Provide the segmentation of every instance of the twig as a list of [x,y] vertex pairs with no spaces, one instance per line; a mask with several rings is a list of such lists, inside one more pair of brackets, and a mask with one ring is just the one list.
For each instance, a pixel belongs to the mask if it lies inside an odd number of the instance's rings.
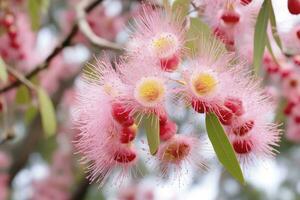
[[[39,65],[31,71],[24,76],[27,79],[29,79],[40,72],[48,67],[52,59],[56,56],[66,47],[71,45],[71,42],[74,36],[77,34],[78,30],[78,25],[79,24],[75,23],[72,28],[70,32],[62,42],[60,45],[56,47],[53,51],[46,59],[43,63]],[[0,94],[3,93],[4,93],[22,84],[22,83],[19,79],[9,85],[4,87],[0,89]],[[86,7],[85,11],[88,13],[94,9],[97,5],[103,1],[104,0],[94,0]]]
[[80,30],[89,40],[89,41],[95,45],[99,46],[102,48],[104,48],[116,50],[123,50],[122,46],[104,39],[95,34],[88,23],[86,19],[86,14],[85,9],[89,4],[91,0],[83,0],[77,5],[76,9],[76,13],[77,15],[78,25]]
[[23,84],[30,89],[34,91],[36,90],[36,86],[33,84],[25,77],[17,70],[13,68],[10,66],[6,65],[6,67],[7,71],[15,77]]
[[88,180],[84,177],[80,182],[73,194],[71,198],[71,200],[79,200],[84,199],[84,198],[88,191],[90,185]]

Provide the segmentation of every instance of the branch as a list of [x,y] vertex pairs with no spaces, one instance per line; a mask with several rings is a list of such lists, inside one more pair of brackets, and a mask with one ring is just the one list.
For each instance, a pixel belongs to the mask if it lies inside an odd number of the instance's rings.
[[[48,67],[52,59],[56,56],[66,47],[71,45],[71,42],[74,37],[77,33],[79,29],[78,30],[78,25],[79,24],[75,23],[72,28],[70,32],[62,42],[59,46],[56,47],[53,51],[46,59],[43,63],[39,65],[34,69],[25,75],[24,77],[29,80],[32,77]],[[4,87],[0,89],[0,94],[3,93],[4,93],[22,84],[21,80],[17,79],[19,80],[17,80],[9,85]],[[86,8],[85,11],[87,13],[91,12],[97,5],[103,1],[104,0],[93,0],[90,4],[85,7]]]
[[104,48],[116,50],[123,50],[122,46],[104,39],[95,34],[88,23],[86,19],[86,14],[85,10],[91,0],[83,0],[77,5],[76,10],[78,25],[80,30],[85,36],[89,41],[95,45],[99,46],[102,48]]
[[29,80],[24,77],[22,73],[21,73],[17,70],[13,68],[10,66],[6,66],[8,72],[14,76],[16,78],[23,84],[31,90],[34,91],[36,90],[36,86],[29,81]]
[[84,198],[88,191],[90,184],[89,185],[89,180],[84,177],[80,182],[79,185],[77,185],[76,189],[72,195],[71,200],[79,200],[84,199]]

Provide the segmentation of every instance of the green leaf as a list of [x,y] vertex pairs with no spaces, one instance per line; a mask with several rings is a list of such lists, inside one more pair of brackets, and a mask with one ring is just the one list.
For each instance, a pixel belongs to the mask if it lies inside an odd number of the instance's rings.
[[38,96],[39,108],[41,115],[43,128],[47,136],[51,136],[51,135],[55,134],[56,128],[56,120],[55,111],[54,107],[50,98],[46,92],[43,88],[38,88],[38,92],[37,90]]
[[270,21],[272,28],[272,34],[275,41],[280,49],[282,49],[282,45],[281,40],[278,34],[277,27],[276,19],[273,7],[272,2],[270,2]]
[[30,16],[32,29],[35,31],[39,29],[40,26],[41,14],[46,12],[48,10],[49,4],[49,0],[28,0],[27,3],[27,7],[29,15]]
[[27,87],[23,85],[21,85],[18,89],[16,95],[16,103],[21,104],[28,104],[30,101],[30,93]]
[[38,110],[35,106],[31,105],[33,106],[28,107],[25,113],[24,120],[26,125],[29,125],[37,115],[38,114]]
[[142,122],[141,120],[142,125],[145,130],[147,138],[149,148],[152,155],[155,155],[158,149],[160,143],[159,128],[159,118],[154,114],[150,114],[142,117]]
[[214,113],[207,113],[206,116],[206,120],[205,118],[207,133],[209,138],[213,146],[215,152],[219,160],[231,175],[241,183],[244,184],[245,182],[242,171],[232,146],[224,130],[217,117]]
[[3,59],[0,57],[0,76],[1,80],[5,83],[7,82],[8,76],[6,68],[6,65]]
[[206,24],[198,18],[190,18],[190,26],[188,31],[187,32],[186,38],[187,42],[186,41],[185,45],[189,51],[189,54],[193,54],[198,52],[199,50],[199,45],[200,39],[205,40],[209,39],[210,38],[212,34],[211,30],[207,24]]
[[278,65],[279,65],[279,64],[276,57],[275,57],[274,53],[272,49],[272,47],[270,43],[270,41],[267,35],[266,45],[268,50],[271,55],[274,62]]
[[28,0],[27,3],[28,12],[30,17],[32,29],[36,31],[36,29],[37,31],[40,25],[40,13],[39,0]]
[[176,17],[176,18],[180,20],[184,20],[184,19],[188,14],[189,10],[190,0],[175,0],[172,5],[172,11]]
[[254,40],[254,49],[253,62],[254,70],[258,75],[260,67],[262,59],[266,44],[267,38],[267,29],[269,17],[270,8],[271,4],[271,0],[264,0],[263,4],[259,12],[256,23],[255,27]]

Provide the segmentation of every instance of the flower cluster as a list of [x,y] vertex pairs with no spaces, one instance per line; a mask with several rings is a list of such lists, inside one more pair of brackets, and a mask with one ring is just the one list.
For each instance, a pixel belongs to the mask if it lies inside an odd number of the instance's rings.
[[171,170],[181,169],[186,163],[197,169],[203,169],[206,165],[201,154],[203,147],[199,137],[192,133],[188,135],[178,133],[176,123],[171,120],[166,111],[166,105],[170,100],[175,103],[181,102],[196,115],[206,113],[215,113],[227,132],[228,137],[241,163],[248,164],[255,159],[262,159],[274,154],[273,146],[279,141],[279,131],[276,125],[269,123],[270,114],[274,109],[269,98],[260,86],[260,82],[250,75],[244,62],[239,60],[234,54],[222,51],[222,44],[212,37],[201,37],[198,46],[199,51],[192,55],[188,55],[185,45],[187,39],[184,21],[177,18],[169,11],[144,5],[141,13],[135,20],[135,24],[127,47],[127,51],[121,59],[111,64],[107,56],[102,56],[95,65],[87,67],[80,85],[74,120],[76,127],[80,132],[76,144],[88,167],[91,181],[96,180],[102,185],[113,171],[120,169],[121,173],[118,177],[118,181],[136,165],[139,154],[134,144],[136,138],[137,131],[141,126],[144,119],[154,116],[153,120],[159,120],[160,134],[160,145],[157,152],[152,152],[160,164],[163,175]]
[[287,126],[286,128],[287,138],[295,142],[300,142],[300,115],[299,111],[300,101],[300,75],[299,66],[300,62],[298,54],[289,58],[282,56],[275,62],[268,53],[264,57],[263,62],[265,69],[272,84],[278,84],[282,91],[280,94],[286,102],[283,112],[287,118]]

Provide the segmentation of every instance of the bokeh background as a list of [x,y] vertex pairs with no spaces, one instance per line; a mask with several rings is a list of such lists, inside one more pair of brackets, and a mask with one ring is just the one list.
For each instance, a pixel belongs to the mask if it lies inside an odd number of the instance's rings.
[[[0,200],[8,198],[15,200],[42,200],[53,199],[57,200],[78,199],[92,200],[109,199],[118,199],[135,200],[129,196],[134,194],[136,199],[181,200],[212,199],[224,200],[245,199],[266,200],[287,200],[300,199],[300,144],[295,140],[287,140],[284,132],[278,155],[274,160],[267,160],[252,167],[245,173],[247,184],[241,185],[233,179],[224,170],[216,160],[211,159],[212,167],[208,172],[194,172],[192,176],[183,173],[180,185],[171,181],[161,182],[151,172],[155,170],[141,161],[139,168],[146,176],[142,177],[137,174],[133,180],[126,180],[120,185],[118,180],[111,180],[104,188],[99,188],[97,183],[90,184],[86,179],[83,166],[78,163],[79,157],[75,152],[72,142],[75,133],[71,123],[72,105],[75,100],[75,89],[81,70],[87,62],[93,63],[94,56],[99,56],[103,50],[90,42],[82,33],[77,33],[73,40],[49,63],[49,67],[37,75],[31,77],[32,81],[41,84],[50,96],[56,108],[57,126],[57,133],[53,135],[44,134],[37,108],[37,100],[24,86],[10,91],[2,95],[1,131],[4,136],[9,135],[0,146]],[[24,73],[29,72],[42,63],[58,44],[69,34],[76,19],[75,7],[81,0],[36,0],[46,8],[41,9],[35,17],[33,8],[29,6],[27,0],[0,0],[0,18],[4,18],[8,14],[12,14],[14,18],[14,25],[17,29],[18,43],[11,45],[9,40],[3,32],[0,37],[0,48],[1,56],[6,63]],[[87,16],[88,23],[96,35],[121,45],[126,43],[128,36],[127,26],[140,9],[141,2],[137,0],[105,0]],[[300,16],[291,15],[287,8],[287,0],[272,0],[276,16],[278,32],[287,34],[300,20]],[[190,117],[188,111],[175,109],[170,105],[171,117],[179,123]],[[198,127],[204,133],[204,118],[200,117],[188,125]],[[282,113],[282,105],[278,103],[279,111],[272,118],[279,118],[285,131],[285,118]],[[111,57],[120,55],[118,51],[108,51]],[[15,81],[15,77],[10,74],[9,81]],[[184,125],[180,128],[184,130],[190,128]],[[190,16],[196,16],[197,12],[191,12]],[[280,86],[275,93],[280,94]],[[160,1],[151,1],[156,5]],[[208,150],[207,157],[212,157]]]

